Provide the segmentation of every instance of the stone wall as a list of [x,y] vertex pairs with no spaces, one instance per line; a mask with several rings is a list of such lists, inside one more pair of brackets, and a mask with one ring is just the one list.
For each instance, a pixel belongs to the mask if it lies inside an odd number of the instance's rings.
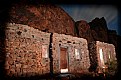
[[[53,42],[52,40],[53,44],[52,48],[53,56],[52,54],[53,58],[53,67],[54,73],[60,73],[60,60],[59,62],[60,56],[59,58],[60,52],[60,47],[67,47],[68,51],[67,50],[68,54],[68,63],[69,73],[80,73],[84,71],[88,71],[88,69],[90,66],[89,53],[87,45],[87,40],[82,38],[73,37],[69,35],[60,34],[54,33],[53,36]],[[75,48],[80,50],[80,59],[76,59],[75,56],[74,50]]]
[[33,28],[26,25],[16,24],[9,23],[7,26],[6,31],[6,59],[5,68],[7,72],[7,75],[12,76],[31,76],[47,73],[49,73],[50,69],[49,64],[50,60],[49,62],[49,51],[48,51],[47,55],[48,53],[48,58],[43,58],[42,55],[42,45],[43,45],[47,46],[47,50],[49,49],[50,33],[48,33],[42,32],[38,30]]
[[[91,42],[88,44],[87,45],[87,40],[82,38],[74,37],[70,35],[60,34],[56,33],[50,34],[51,33],[42,32],[37,29],[35,29],[26,25],[17,24],[13,23],[8,23],[7,25],[6,32],[5,51],[6,49],[5,70],[7,71],[7,75],[12,76],[30,76],[39,75],[43,74],[50,73],[51,70],[49,69],[53,67],[53,72],[56,73],[60,73],[60,49],[62,47],[67,48],[68,62],[68,72],[71,73],[79,73],[88,72],[88,68],[90,70],[91,68],[94,72],[95,71],[98,65],[98,68],[99,68],[103,67],[101,62],[100,57],[99,51],[101,48],[103,53],[104,63],[105,63],[109,61],[109,53],[110,55],[110,60],[116,60],[116,57],[115,48],[113,44],[109,44],[102,42],[96,41]],[[52,44],[52,56],[53,59],[51,63],[53,63],[54,64],[50,66],[50,61],[49,56],[50,58],[49,52],[51,49],[49,49],[50,42]],[[80,59],[76,59],[75,50],[76,49],[80,50],[79,51],[79,55]],[[52,39],[52,43],[50,41],[50,39]],[[97,65],[97,66],[93,66],[93,65]],[[89,52],[88,50],[89,48]]]
[[96,71],[98,64],[97,56],[95,55],[97,55],[96,48],[96,41],[93,41],[89,43],[88,44],[89,55],[90,61],[90,66],[89,71],[91,72]]
[[[115,61],[116,60],[116,56],[115,47],[113,44],[103,43],[105,42],[96,41],[96,50],[98,62],[98,68],[105,68],[106,66],[106,68],[110,66],[106,65],[107,63],[111,61]],[[102,52],[103,56],[102,56],[104,61],[102,62],[100,58],[101,54],[100,53]],[[100,50],[101,48],[102,50],[101,52]]]

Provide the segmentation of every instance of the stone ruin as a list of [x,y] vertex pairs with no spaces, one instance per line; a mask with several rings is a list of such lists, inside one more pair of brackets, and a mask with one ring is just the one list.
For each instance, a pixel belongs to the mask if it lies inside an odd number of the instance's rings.
[[109,72],[109,74],[114,75],[116,71],[117,65],[117,61],[116,57],[115,46],[112,44],[110,44],[102,42],[96,41],[96,50],[97,56],[98,66],[97,70],[98,68],[98,73],[102,73]]
[[[71,73],[79,73],[88,72],[88,69],[90,66],[89,53],[87,44],[87,40],[82,38],[79,38],[68,35],[54,33],[53,36],[53,44],[52,48],[53,56],[53,65],[54,73],[59,73],[62,71],[60,70],[64,68],[63,65],[64,63],[64,65],[67,64],[65,67],[66,68],[69,70],[66,72]],[[64,48],[68,51],[65,53],[64,54],[61,50],[61,48]],[[64,59],[64,60],[61,60],[61,56]],[[64,58],[66,56],[67,56],[65,60]],[[75,51],[78,50],[77,52]]]
[[[8,23],[6,30],[6,46],[5,44],[6,55],[5,70],[7,71],[7,75],[10,76],[29,76],[40,75],[52,72],[55,74],[58,73],[86,73],[90,72],[89,69],[93,64],[93,66],[95,65],[93,61],[95,61],[95,63],[97,63],[96,69],[98,69],[98,73],[103,68],[107,66],[104,63],[108,62],[110,60],[116,60],[115,47],[111,44],[109,44],[97,41],[94,43],[90,43],[92,44],[96,44],[92,46],[94,48],[89,48],[86,39],[76,37],[69,35],[54,33],[48,33],[40,31],[37,29],[35,29],[26,25],[17,24],[13,23]],[[103,54],[103,62],[101,61],[102,59],[100,56],[100,48]],[[92,53],[96,52],[95,53],[95,55],[91,55],[90,56],[91,51],[92,50]],[[90,49],[89,51],[88,48]],[[110,58],[109,56],[110,54]]]
[[[2,39],[0,34],[0,51],[2,54],[5,47],[5,68],[7,75],[12,76],[29,76],[40,75],[48,73],[59,73],[64,72],[64,68],[66,72],[73,73],[94,72],[92,71],[102,72],[101,66],[103,69],[100,59],[99,55],[99,51],[103,52],[108,52],[115,56],[109,59],[111,59],[115,60],[114,57],[116,58],[116,56],[112,53],[114,53],[117,48],[117,37],[116,33],[113,33],[107,29],[107,25],[105,20],[104,18],[98,19],[100,18],[95,18],[92,22],[88,23],[87,22],[82,20],[80,21],[74,22],[74,21],[64,10],[57,6],[49,5],[43,5],[43,4],[35,6],[36,5],[15,4],[15,5],[11,7],[11,9],[9,13],[10,15],[7,24],[8,22],[7,27],[4,27],[6,36],[5,39],[6,40]],[[3,55],[0,55],[0,63],[4,62]],[[66,62],[61,61],[61,56],[65,58]],[[61,52],[67,55],[66,57],[62,55],[60,55]],[[109,57],[104,57],[104,62],[105,60],[106,62]],[[109,51],[108,49],[110,48],[114,51]],[[1,31],[4,32],[3,29],[0,28]],[[5,43],[5,46],[1,44]],[[106,67],[107,66],[107,62],[105,66]],[[111,43],[112,44],[107,44],[107,43]],[[101,48],[101,50],[97,49]],[[105,56],[108,54],[104,54]],[[67,65],[65,66],[62,65]]]
[[[22,76],[20,75],[29,76],[33,76],[38,74],[38,75],[40,74],[49,73],[50,69],[49,64],[50,61],[49,58],[45,58],[43,57],[48,57],[49,55],[42,57],[42,49],[43,45],[47,47],[47,49],[49,49],[50,35],[50,33],[48,33],[42,32],[38,30],[28,26],[19,24],[10,24],[12,23],[8,24],[8,26],[6,30],[6,46],[5,44],[6,52],[6,57],[5,68],[7,72],[7,75],[12,76],[12,75],[17,76]],[[47,53],[49,54],[48,51]]]

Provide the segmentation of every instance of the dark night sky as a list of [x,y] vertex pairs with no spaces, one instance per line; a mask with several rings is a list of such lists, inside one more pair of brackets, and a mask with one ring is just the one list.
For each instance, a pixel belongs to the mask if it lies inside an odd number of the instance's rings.
[[75,20],[75,21],[84,20],[86,20],[88,22],[92,21],[94,18],[99,17],[99,18],[104,17],[106,19],[107,23],[107,25],[108,29],[112,30],[116,30],[117,34],[120,34],[121,35],[119,30],[117,29],[119,29],[118,20],[118,8],[116,6],[110,5],[78,5],[80,4],[76,5],[70,4],[72,5],[59,5]]

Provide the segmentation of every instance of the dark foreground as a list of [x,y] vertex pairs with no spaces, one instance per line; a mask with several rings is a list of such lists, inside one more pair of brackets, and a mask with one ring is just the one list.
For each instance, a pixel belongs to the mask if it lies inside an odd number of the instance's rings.
[[117,75],[113,76],[106,75],[104,76],[103,74],[95,75],[90,74],[92,75],[88,74],[89,75],[85,74],[55,74],[53,75],[47,74],[39,76],[38,75],[29,77],[23,77],[25,76],[17,77],[7,77],[9,76],[2,78],[2,76],[0,80],[121,80],[119,79],[118,79]]

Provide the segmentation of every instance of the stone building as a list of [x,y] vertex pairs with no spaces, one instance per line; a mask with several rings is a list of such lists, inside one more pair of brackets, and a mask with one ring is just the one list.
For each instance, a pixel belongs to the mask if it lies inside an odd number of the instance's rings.
[[[87,22],[83,21],[77,22],[76,27],[77,32],[73,30],[75,30],[75,23],[73,19],[62,9],[59,7],[51,5],[40,5],[36,6],[32,5],[25,5],[15,4],[11,9],[9,13],[10,14],[10,18],[7,23],[8,23],[6,27],[4,27],[5,29],[5,36],[6,34],[5,40],[1,41],[0,43],[5,42],[5,47],[3,48],[0,44],[0,51],[4,50],[4,48],[5,48],[5,66],[6,74],[9,76],[29,76],[40,75],[50,73],[85,73],[90,71],[91,68],[94,71],[98,69],[98,71],[101,71],[101,68],[107,67],[106,63],[111,60],[115,60],[115,49],[113,45],[97,41],[98,40],[103,41],[103,40],[100,39],[106,39],[105,41],[107,42],[107,37],[103,33],[102,27],[100,27],[101,32],[97,35],[96,32],[98,33],[98,29],[99,28],[94,28],[94,30],[90,30],[92,29]],[[99,39],[96,37],[101,33],[102,35],[98,37],[100,38]],[[91,26],[93,26],[93,23],[90,23]],[[99,23],[96,23],[101,25],[100,20]],[[103,30],[107,32],[107,29]],[[104,58],[101,57],[103,54]]]
[[[14,24],[10,23],[7,25],[6,32],[6,47],[5,45],[6,51],[6,57],[5,68],[7,72],[7,75],[12,76],[22,76],[20,75],[27,76],[41,75],[43,74],[50,73],[51,71],[51,65],[52,63],[53,65],[53,71],[51,72],[56,73],[66,73],[64,72],[71,73],[77,73],[88,72],[88,69],[90,65],[89,54],[87,43],[87,40],[82,38],[79,38],[68,35],[55,33],[51,36],[51,33],[46,33],[33,28],[26,25],[17,24],[13,23]],[[50,44],[52,44],[52,55],[49,54],[51,54],[50,51],[51,51]],[[52,56],[53,62],[53,63],[51,61],[50,56]],[[50,40],[52,37],[52,41]]]
[[7,72],[7,75],[12,76],[12,75],[17,76],[30,76],[39,75],[43,74],[48,73],[50,72],[50,68],[49,63],[50,61],[48,53],[50,41],[50,33],[48,33],[42,32],[37,29],[35,29],[26,25],[24,25],[11,23],[7,25],[6,32],[6,43],[5,47],[6,51],[6,57],[5,68]]
[[88,46],[89,51],[90,65],[90,69],[89,67],[90,72],[94,72],[92,71],[99,73],[106,73],[106,72],[110,74],[110,73],[113,74],[109,71],[111,71],[115,73],[117,68],[117,61],[115,47],[113,44],[109,44],[104,42],[97,41],[93,41],[89,43]]
[[79,73],[88,72],[88,69],[90,66],[89,53],[87,44],[87,40],[82,38],[79,38],[68,35],[54,33],[53,36],[53,44],[52,48],[53,56],[53,67],[54,73],[64,73],[62,72],[66,73],[64,72],[71,73]]
[[105,42],[96,41],[96,51],[97,55],[98,67],[98,73],[100,73],[104,72],[105,69],[110,69],[110,66],[112,70],[115,70],[113,71],[114,73],[117,65],[116,62],[117,59],[116,58],[115,46],[113,44],[103,43]]
[[[89,69],[93,64],[93,66],[96,65],[91,63],[92,58],[97,64],[97,67],[95,67],[98,71],[98,73],[103,73],[103,70],[101,69],[108,68],[110,64],[106,64],[109,62],[117,60],[116,59],[115,47],[111,44],[109,44],[102,42],[97,41],[96,40],[95,45],[92,45],[93,49],[89,48],[87,42],[87,40],[83,38],[80,38],[69,35],[54,33],[48,33],[40,31],[37,29],[35,29],[26,25],[12,23],[8,23],[7,25],[6,32],[6,39],[5,51],[6,49],[5,70],[7,71],[7,75],[10,76],[29,76],[40,75],[50,73],[55,73],[53,74],[62,73],[74,73],[72,74],[79,73],[89,73]],[[94,57],[91,55],[90,54],[92,50],[92,53],[95,53],[95,57]]]

